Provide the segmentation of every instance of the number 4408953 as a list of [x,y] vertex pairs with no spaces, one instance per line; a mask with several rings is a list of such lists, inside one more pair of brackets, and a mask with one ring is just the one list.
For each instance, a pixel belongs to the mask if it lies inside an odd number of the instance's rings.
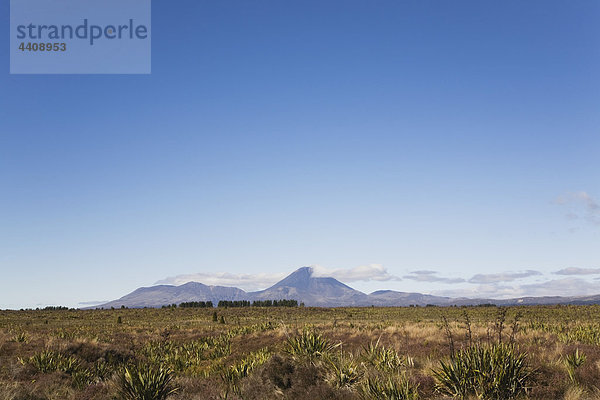
[[41,51],[39,52],[48,51],[56,51],[54,52],[62,51],[66,51],[66,43],[29,43],[31,42],[26,43],[22,42],[19,46],[18,49],[22,51],[35,51],[33,52]]

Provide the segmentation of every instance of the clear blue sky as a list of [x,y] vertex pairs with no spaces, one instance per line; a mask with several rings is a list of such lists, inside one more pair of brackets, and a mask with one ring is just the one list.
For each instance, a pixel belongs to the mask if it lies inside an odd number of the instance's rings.
[[[0,2],[0,66],[0,309],[110,300],[170,276],[195,273],[277,274],[315,263],[333,270],[379,263],[400,280],[356,282],[351,285],[367,291],[383,288],[440,293],[511,293],[514,288],[559,287],[570,284],[586,293],[600,293],[600,284],[592,268],[600,268],[600,142],[600,1],[567,1],[239,1],[153,1],[152,75],[86,76],[8,75],[9,1]],[[475,275],[537,270],[533,281],[497,280],[486,286],[409,278],[414,270],[433,270],[439,277],[471,279]],[[565,267],[581,273],[554,274]]]

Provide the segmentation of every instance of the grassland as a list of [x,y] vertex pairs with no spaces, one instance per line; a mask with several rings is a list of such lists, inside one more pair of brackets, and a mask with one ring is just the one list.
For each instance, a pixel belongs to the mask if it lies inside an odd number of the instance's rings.
[[111,310],[0,311],[0,400],[33,399],[224,399],[430,399],[461,398],[600,399],[600,306],[553,306],[549,307],[517,307],[502,309],[492,307],[342,308],[338,309],[306,308],[125,309]]

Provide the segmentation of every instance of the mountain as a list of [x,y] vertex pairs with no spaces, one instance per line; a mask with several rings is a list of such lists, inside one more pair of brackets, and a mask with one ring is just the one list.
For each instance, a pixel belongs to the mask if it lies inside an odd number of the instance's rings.
[[97,306],[87,308],[119,308],[123,306],[131,308],[154,307],[193,301],[212,301],[215,305],[221,300],[266,300],[293,299],[308,306],[329,307],[364,306],[403,306],[416,305],[420,306],[433,305],[437,306],[494,304],[499,306],[518,305],[583,304],[600,304],[600,295],[575,297],[527,297],[497,300],[492,299],[451,298],[417,293],[382,290],[367,294],[354,289],[331,277],[315,277],[313,269],[309,267],[302,267],[267,289],[250,293],[236,287],[211,286],[196,282],[189,282],[180,286],[168,285],[161,285],[140,288],[116,300]]
[[326,307],[347,306],[364,305],[367,295],[348,286],[333,278],[327,277],[313,277],[313,270],[309,267],[304,267],[297,270],[276,284],[265,290],[251,293],[253,300],[284,299],[295,299],[306,304],[308,306],[319,306]]
[[239,288],[219,286],[210,286],[195,282],[189,282],[179,286],[167,285],[161,285],[149,287],[142,287],[116,300],[94,307],[108,308],[112,307],[119,308],[122,306],[133,308],[152,307],[160,307],[164,305],[177,304],[184,302],[195,301],[211,301],[216,305],[219,300],[244,300],[248,299],[248,293]]

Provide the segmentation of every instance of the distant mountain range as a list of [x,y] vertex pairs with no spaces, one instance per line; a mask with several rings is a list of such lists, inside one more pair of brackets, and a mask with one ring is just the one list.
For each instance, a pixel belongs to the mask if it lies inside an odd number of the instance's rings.
[[90,308],[118,308],[122,306],[132,308],[153,307],[195,301],[212,301],[215,305],[221,300],[266,300],[293,299],[308,306],[327,307],[376,306],[405,306],[416,305],[420,306],[433,305],[439,306],[492,304],[499,305],[538,305],[561,304],[600,304],[600,295],[580,297],[526,297],[500,300],[490,299],[451,298],[422,294],[383,290],[367,294],[354,289],[331,277],[314,277],[312,268],[304,267],[295,271],[285,278],[267,289],[250,293],[236,287],[210,286],[195,282],[189,282],[179,286],[169,285],[161,285],[140,288],[116,300]]

